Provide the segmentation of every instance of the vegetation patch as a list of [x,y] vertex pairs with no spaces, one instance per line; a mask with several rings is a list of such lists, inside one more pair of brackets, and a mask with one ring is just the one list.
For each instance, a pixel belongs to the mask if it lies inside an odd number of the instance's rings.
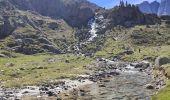
[[170,100],[170,80],[168,80],[167,83],[166,87],[161,90],[155,95],[152,97],[152,100]]
[[86,70],[82,67],[89,64],[93,62],[95,60],[87,57],[77,56],[76,56],[72,54],[53,55],[47,54],[38,54],[36,55],[19,55],[18,57],[14,58],[0,58],[0,81],[2,82],[1,86],[10,87],[22,86],[27,85],[33,85],[38,84],[43,81],[53,80],[63,78],[72,78],[80,74],[83,74],[85,71]]

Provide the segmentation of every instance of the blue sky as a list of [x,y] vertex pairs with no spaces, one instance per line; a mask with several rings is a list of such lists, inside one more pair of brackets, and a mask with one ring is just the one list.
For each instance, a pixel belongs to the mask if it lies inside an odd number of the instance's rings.
[[[90,1],[97,4],[97,5],[107,8],[111,8],[116,5],[120,3],[118,2],[121,0],[87,0]],[[148,1],[151,2],[156,0],[123,0],[126,1],[130,2],[128,3],[138,4],[144,1]],[[159,0],[157,0],[157,1],[161,1]]]

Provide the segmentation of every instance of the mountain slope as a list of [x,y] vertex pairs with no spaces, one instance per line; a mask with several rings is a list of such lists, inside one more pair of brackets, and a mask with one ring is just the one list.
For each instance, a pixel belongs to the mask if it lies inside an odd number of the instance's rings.
[[148,1],[145,1],[140,4],[138,6],[141,11],[145,13],[152,13],[152,11],[150,5]]
[[64,20],[60,19],[54,20],[56,19],[52,19],[49,17],[43,16],[35,12],[31,11],[24,11],[16,9],[14,5],[9,2],[5,0],[1,0],[3,1],[0,1],[0,7],[2,7],[2,9],[0,9],[0,38],[1,40],[0,45],[0,49],[8,51],[8,50],[17,52],[25,54],[32,54],[44,52],[60,53],[65,51],[65,49],[69,43],[75,41],[74,38],[74,34],[75,32],[73,30]]
[[9,0],[12,4],[16,6],[16,8],[20,9],[21,10],[29,10],[37,12],[44,16],[48,16],[56,19],[57,18],[61,18],[65,20],[68,24],[75,27],[80,26],[87,24],[88,20],[92,17],[94,16],[94,10],[100,8],[94,4],[91,3],[85,0],[50,0],[50,3],[49,0]]
[[137,5],[142,12],[144,13],[153,14],[157,14],[158,12],[158,8],[159,10],[160,3],[156,1],[150,3],[147,1],[146,1],[142,2],[142,3]]
[[170,15],[170,0],[161,0],[161,2],[158,13],[159,16],[164,15]]

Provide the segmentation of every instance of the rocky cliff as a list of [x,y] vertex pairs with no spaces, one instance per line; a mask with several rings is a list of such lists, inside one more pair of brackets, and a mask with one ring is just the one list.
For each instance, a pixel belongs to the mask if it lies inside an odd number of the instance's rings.
[[70,25],[75,27],[80,26],[87,24],[88,20],[95,15],[94,14],[95,9],[96,9],[100,8],[94,4],[91,3],[85,0],[50,0],[50,3],[49,0],[9,0],[15,7],[21,10],[29,10],[37,12],[44,16],[48,16],[57,19],[57,18],[61,18],[63,19]]
[[144,14],[138,9],[139,8],[133,5],[129,5],[127,6],[122,6],[116,7],[113,9],[109,10],[106,12],[105,12],[104,16],[105,14],[105,18],[110,19],[111,24],[112,26],[121,25],[129,27],[136,25],[149,24],[153,24],[158,23],[160,22],[159,18],[155,15],[149,14]]

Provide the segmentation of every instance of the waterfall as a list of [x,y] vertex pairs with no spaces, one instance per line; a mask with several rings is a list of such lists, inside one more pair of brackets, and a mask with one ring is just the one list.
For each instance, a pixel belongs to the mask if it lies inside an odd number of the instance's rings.
[[75,50],[76,51],[80,51],[80,47],[81,48],[83,44],[85,45],[93,41],[95,37],[96,38],[98,36],[97,33],[98,32],[100,28],[105,28],[105,24],[104,26],[98,24],[97,22],[101,22],[105,19],[104,18],[102,15],[96,15],[95,17],[90,20],[89,19],[88,26],[90,29],[88,32],[88,34],[91,36],[87,39],[85,39],[87,40],[79,43],[78,43],[74,46]]
[[89,30],[90,36],[90,38],[86,41],[88,42],[92,41],[96,36],[97,38],[97,36],[96,32],[97,34],[99,27],[100,29],[100,26],[97,22],[97,20],[101,21],[105,18],[101,15],[97,15],[99,16],[96,16],[88,22],[88,26],[90,27],[90,32]]
[[96,22],[96,18],[92,19],[88,22],[88,24],[90,27],[91,28],[89,32],[90,34],[90,38],[86,41],[90,42],[91,41],[96,37],[97,37],[97,33],[96,35],[97,31],[98,24]]

